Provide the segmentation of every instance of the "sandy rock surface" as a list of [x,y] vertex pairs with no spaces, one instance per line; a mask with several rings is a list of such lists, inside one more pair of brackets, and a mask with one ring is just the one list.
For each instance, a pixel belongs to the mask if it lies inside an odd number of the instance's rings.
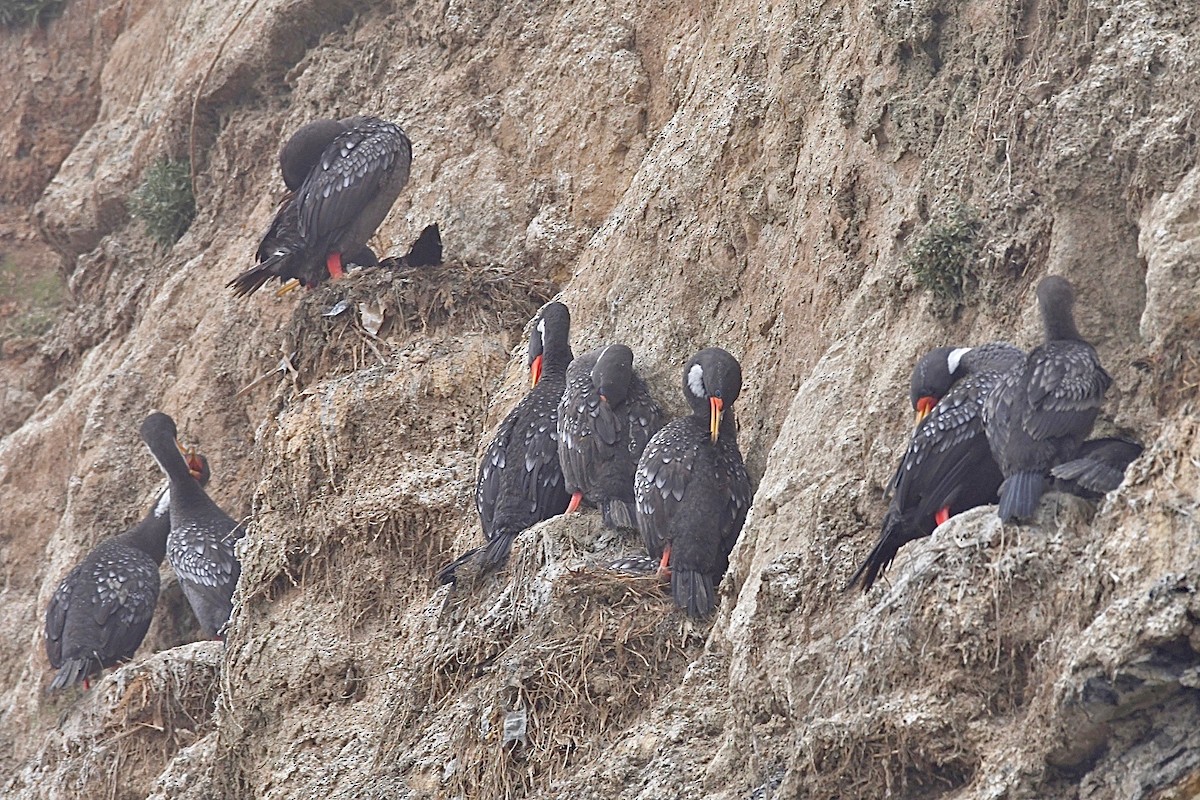
[[[10,798],[615,797],[1189,798],[1200,790],[1198,439],[1200,196],[1195,98],[1200,95],[1200,15],[1184,2],[1117,0],[1082,4],[864,0],[848,3],[355,3],[324,0],[73,1],[42,29],[0,31],[3,89],[0,240],[55,253],[72,298],[61,321],[31,349],[0,361],[0,397],[8,397],[0,442],[0,794]],[[519,537],[508,570],[455,593],[433,581],[437,568],[480,539],[472,489],[481,446],[524,390],[524,322],[554,294],[572,308],[574,351],[625,340],[663,403],[680,413],[679,367],[701,346],[722,345],[743,361],[739,438],[757,493],[711,623],[695,624],[677,614],[652,579],[616,578],[602,566],[639,542],[601,528],[597,514],[547,521]],[[842,589],[878,534],[885,485],[906,442],[908,373],[917,355],[936,344],[1039,340],[1033,288],[1044,274],[1066,274],[1079,288],[1078,322],[1115,380],[1097,428],[1133,432],[1148,445],[1121,488],[1097,505],[1052,496],[1028,527],[1001,526],[990,508],[967,512],[902,550],[885,581],[864,597]],[[200,642],[177,586],[166,576],[158,619],[139,655],[88,692],[48,697],[41,615],[58,581],[92,545],[139,519],[162,479],[136,433],[149,409],[168,411],[213,465],[210,495],[249,528],[228,642]],[[398,255],[429,222],[440,222],[448,264],[435,270],[362,272],[312,292],[234,300],[223,284],[245,267],[283,189],[274,158],[281,139],[308,119],[364,112],[399,121],[414,141],[413,176],[373,244]],[[157,248],[127,207],[145,169],[161,158],[192,158],[198,216],[171,250]],[[960,300],[940,298],[919,286],[905,257],[965,208],[976,227]]]

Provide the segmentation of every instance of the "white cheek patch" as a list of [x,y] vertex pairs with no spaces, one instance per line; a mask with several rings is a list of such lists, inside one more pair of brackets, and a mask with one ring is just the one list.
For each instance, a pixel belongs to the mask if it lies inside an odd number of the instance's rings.
[[689,389],[696,397],[701,398],[707,397],[703,381],[703,370],[700,364],[694,364],[689,370],[687,377],[687,384]]
[[170,502],[170,491],[168,487],[163,493],[154,509],[154,516],[160,518],[166,514],[169,510]]
[[540,335],[544,338],[545,336],[545,323],[544,318],[540,318],[538,322],[536,328]]
[[957,370],[960,364],[962,357],[969,353],[972,348],[957,348],[950,352],[947,359],[947,366],[950,374],[953,375]]

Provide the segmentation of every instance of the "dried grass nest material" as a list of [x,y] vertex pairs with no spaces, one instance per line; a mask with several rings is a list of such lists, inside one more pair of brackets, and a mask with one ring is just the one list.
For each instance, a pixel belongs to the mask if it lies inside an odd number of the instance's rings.
[[377,267],[357,269],[341,280],[324,284],[307,294],[296,309],[285,336],[295,354],[291,363],[302,373],[338,362],[360,368],[371,361],[370,355],[382,356],[381,344],[398,331],[413,333],[448,327],[455,330],[492,331],[521,328],[531,316],[558,291],[556,284],[528,267],[472,264],[448,261],[439,266],[419,267],[399,266],[397,259],[388,258]]
[[[499,653],[488,652],[491,642],[480,642],[479,661],[496,665],[485,678],[480,697],[495,697],[490,707],[481,708],[480,724],[455,726],[451,750],[457,754],[457,765],[446,777],[449,796],[520,797],[543,788],[596,755],[662,695],[672,690],[701,649],[708,627],[697,626],[677,611],[656,576],[635,577],[600,568],[585,567],[570,571],[554,583],[545,613]],[[441,695],[458,698],[463,686],[440,686]]]
[[149,783],[178,750],[191,744],[211,730],[221,661],[221,643],[207,640],[175,648],[121,666],[101,679],[92,690],[76,700],[69,694],[64,699],[74,704],[62,717],[60,742],[46,750],[51,775],[42,782],[85,797],[144,797]]

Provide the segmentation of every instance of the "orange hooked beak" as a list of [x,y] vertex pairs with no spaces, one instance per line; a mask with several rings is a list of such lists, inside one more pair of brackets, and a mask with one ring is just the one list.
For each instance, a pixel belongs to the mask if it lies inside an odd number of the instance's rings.
[[543,357],[541,354],[535,357],[530,367],[531,379],[531,388],[536,387],[542,375]]
[[183,452],[190,473],[195,480],[202,480],[204,468],[201,458],[192,447]]
[[918,401],[916,408],[914,426],[919,424],[932,410],[936,404],[937,399],[931,396],[922,396]]
[[710,429],[711,441],[715,444],[718,440],[719,428],[723,412],[723,402],[721,398],[717,397],[709,397],[710,409]]
[[183,457],[192,477],[198,480],[201,476],[203,470],[202,463],[199,456],[193,448],[186,448],[176,439],[175,444],[180,453]]

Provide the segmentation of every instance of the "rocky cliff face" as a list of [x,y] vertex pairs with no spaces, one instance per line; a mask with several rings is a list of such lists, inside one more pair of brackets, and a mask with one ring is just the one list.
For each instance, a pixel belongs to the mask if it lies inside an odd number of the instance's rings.
[[[29,67],[0,78],[15,114],[4,115],[5,232],[36,226],[61,259],[74,307],[34,353],[0,364],[0,379],[35,393],[0,444],[4,585],[0,616],[0,785],[8,797],[722,797],[1189,798],[1200,789],[1200,630],[1197,424],[1200,170],[1196,169],[1200,18],[1186,5],[1163,1],[630,4],[451,1],[442,5],[294,0],[75,1],[43,30],[2,32],[6,61]],[[521,324],[557,288],[573,312],[575,350],[623,339],[661,396],[679,410],[678,369],[695,349],[717,343],[742,358],[741,441],[758,492],[710,626],[683,621],[650,581],[618,580],[594,565],[637,544],[602,530],[595,516],[548,521],[520,537],[507,574],[455,596],[433,584],[432,571],[479,537],[470,495],[479,447],[522,390]],[[1149,446],[1121,489],[1098,506],[1051,499],[1031,527],[1001,527],[987,508],[965,514],[902,552],[883,586],[862,598],[841,590],[878,532],[882,490],[905,441],[907,370],[926,347],[1004,337],[1028,347],[1038,338],[1032,288],[1045,273],[1066,274],[1080,289],[1079,322],[1116,380],[1100,425],[1135,431]],[[83,551],[136,518],[160,479],[135,430],[151,407],[168,411],[213,463],[212,494],[236,516],[252,517],[229,642],[195,644],[177,588],[169,585],[144,652],[83,696],[47,697],[40,616],[56,583]],[[308,294],[234,301],[221,285],[246,265],[279,188],[274,155],[283,136],[312,117],[362,111],[400,121],[415,142],[412,180],[380,232],[382,250],[399,253],[426,223],[440,221],[452,263],[419,276],[364,274]],[[125,200],[155,159],[192,156],[199,216],[169,253],[154,249]],[[964,213],[972,232],[961,301],[922,290],[904,258]],[[355,312],[322,316],[345,296],[389,314],[378,336],[364,330]]]

